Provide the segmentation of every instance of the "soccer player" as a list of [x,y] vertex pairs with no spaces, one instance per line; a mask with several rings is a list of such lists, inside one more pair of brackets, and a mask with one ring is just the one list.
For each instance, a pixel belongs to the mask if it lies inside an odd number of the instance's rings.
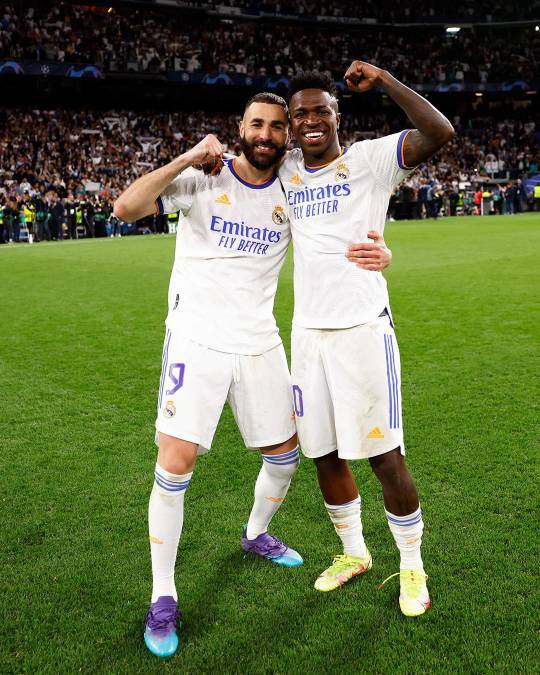
[[[240,543],[243,549],[283,566],[294,567],[302,564],[302,556],[267,531],[271,519],[283,501],[299,462],[290,379],[284,351],[273,314],[273,303],[278,277],[290,239],[286,201],[274,168],[285,152],[288,135],[287,105],[282,98],[273,94],[258,94],[247,103],[240,126],[241,155],[222,166],[223,147],[212,134],[172,162],[136,180],[115,202],[115,215],[130,222],[153,213],[183,212],[178,230],[175,260],[169,288],[169,300],[156,425],[159,446],[154,482],[149,505],[149,529],[152,563],[153,589],[143,637],[149,650],[158,656],[170,656],[178,647],[176,624],[179,616],[174,574],[177,549],[182,529],[185,494],[191,480],[197,455],[208,451],[225,401],[229,402],[246,446],[262,452],[262,466],[255,485],[254,503]],[[200,164],[208,173],[193,169]]]
[[[402,179],[452,138],[454,131],[449,121],[426,100],[393,78],[388,72],[361,61],[354,61],[345,74],[347,87],[360,93],[379,86],[403,109],[416,128],[381,138],[354,143],[349,149],[341,147],[338,138],[340,119],[334,81],[317,73],[304,73],[292,79],[289,86],[291,130],[300,148],[289,152],[279,171],[287,196],[294,248],[294,277],[295,305],[293,322],[291,371],[298,435],[303,454],[315,460],[320,487],[330,519],[345,551],[315,581],[316,590],[331,591],[371,568],[372,558],[362,535],[361,500],[347,460],[367,458],[382,487],[386,516],[400,554],[400,608],[406,616],[422,615],[430,603],[420,548],[423,524],[417,490],[405,463],[401,409],[399,352],[395,336],[386,285],[377,260],[367,261],[359,243],[367,241],[368,228],[383,231],[390,195]],[[349,265],[358,258],[361,265]]]

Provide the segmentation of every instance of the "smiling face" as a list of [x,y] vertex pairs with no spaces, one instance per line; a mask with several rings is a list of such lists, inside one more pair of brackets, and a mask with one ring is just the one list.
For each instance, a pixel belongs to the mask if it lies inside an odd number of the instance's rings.
[[333,160],[339,155],[340,149],[338,133],[340,117],[336,99],[326,91],[312,88],[298,91],[292,97],[290,101],[291,130],[303,153],[304,159],[308,164],[315,161],[322,164]]
[[288,137],[288,120],[285,110],[279,105],[256,102],[247,107],[240,125],[240,135],[242,151],[247,159],[256,169],[263,170],[270,168],[278,162],[285,153]]

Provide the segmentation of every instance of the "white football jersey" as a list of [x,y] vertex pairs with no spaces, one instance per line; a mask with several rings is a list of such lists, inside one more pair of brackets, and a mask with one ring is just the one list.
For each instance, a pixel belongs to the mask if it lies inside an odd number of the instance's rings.
[[329,164],[319,168],[306,168],[300,148],[288,153],[278,173],[286,192],[294,246],[294,281],[295,303],[293,324],[305,328],[345,328],[368,322],[378,316],[389,304],[386,282],[381,273],[361,269],[345,257],[349,244],[370,241],[367,236],[369,229],[383,233],[390,194],[410,171],[403,163],[403,143],[407,131],[377,139],[362,141],[342,150],[341,155]]
[[193,169],[184,170],[165,190],[156,201],[159,213],[181,212],[177,234],[175,258],[169,288],[169,307],[167,325],[174,332],[215,350],[248,355],[260,354],[279,345],[281,341],[273,312],[273,306],[279,273],[291,238],[285,198],[280,182],[276,177],[261,185],[248,184],[237,175],[232,160],[227,162],[218,176],[207,176]]

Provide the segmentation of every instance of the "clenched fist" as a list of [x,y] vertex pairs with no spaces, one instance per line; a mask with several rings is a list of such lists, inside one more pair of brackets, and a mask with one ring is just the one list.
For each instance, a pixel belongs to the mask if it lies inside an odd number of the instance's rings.
[[364,92],[374,87],[381,86],[383,76],[385,71],[377,67],[362,61],[354,60],[346,72],[344,78],[348,88],[353,91],[360,92]]
[[220,171],[223,165],[223,146],[214,134],[209,134],[201,141],[186,153],[186,158],[188,158],[194,168],[203,170],[205,174],[215,175]]

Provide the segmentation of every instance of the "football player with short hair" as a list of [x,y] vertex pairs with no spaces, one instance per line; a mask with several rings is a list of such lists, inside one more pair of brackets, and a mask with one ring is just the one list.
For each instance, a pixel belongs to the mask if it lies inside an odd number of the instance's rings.
[[[149,527],[153,581],[151,604],[147,615],[144,637],[148,649],[157,656],[171,656],[178,647],[177,622],[179,616],[174,571],[184,512],[184,497],[191,480],[197,456],[209,450],[225,401],[229,402],[246,446],[261,450],[262,464],[255,486],[254,504],[240,542],[243,549],[283,566],[296,567],[304,562],[299,554],[267,531],[271,518],[283,502],[299,462],[290,379],[284,349],[272,311],[279,273],[291,238],[285,199],[274,168],[285,152],[288,135],[287,103],[275,94],[258,94],[247,103],[240,126],[242,155],[222,164],[223,147],[216,137],[208,134],[200,143],[165,166],[137,179],[115,202],[115,215],[130,222],[153,213],[181,212],[174,264],[171,277],[156,426],[159,449],[149,507]],[[202,166],[206,172],[192,168]]]
[[299,440],[303,453],[314,460],[327,511],[345,550],[315,582],[316,589],[329,592],[372,567],[372,558],[363,538],[360,497],[347,460],[367,458],[382,486],[386,515],[400,554],[400,608],[407,617],[422,614],[430,604],[420,549],[423,523],[416,486],[405,464],[400,391],[400,359],[381,261],[364,249],[370,228],[383,233],[390,194],[406,175],[451,139],[454,133],[451,123],[426,100],[395,79],[387,72],[365,62],[354,61],[344,76],[349,89],[360,93],[378,86],[404,110],[416,128],[380,138],[358,142],[347,148],[341,147],[338,136],[340,118],[335,85],[331,78],[312,72],[299,74],[289,82],[289,103],[292,133],[300,147],[288,153],[279,171],[288,202],[294,248],[294,282],[295,302],[292,337],[292,382]]

